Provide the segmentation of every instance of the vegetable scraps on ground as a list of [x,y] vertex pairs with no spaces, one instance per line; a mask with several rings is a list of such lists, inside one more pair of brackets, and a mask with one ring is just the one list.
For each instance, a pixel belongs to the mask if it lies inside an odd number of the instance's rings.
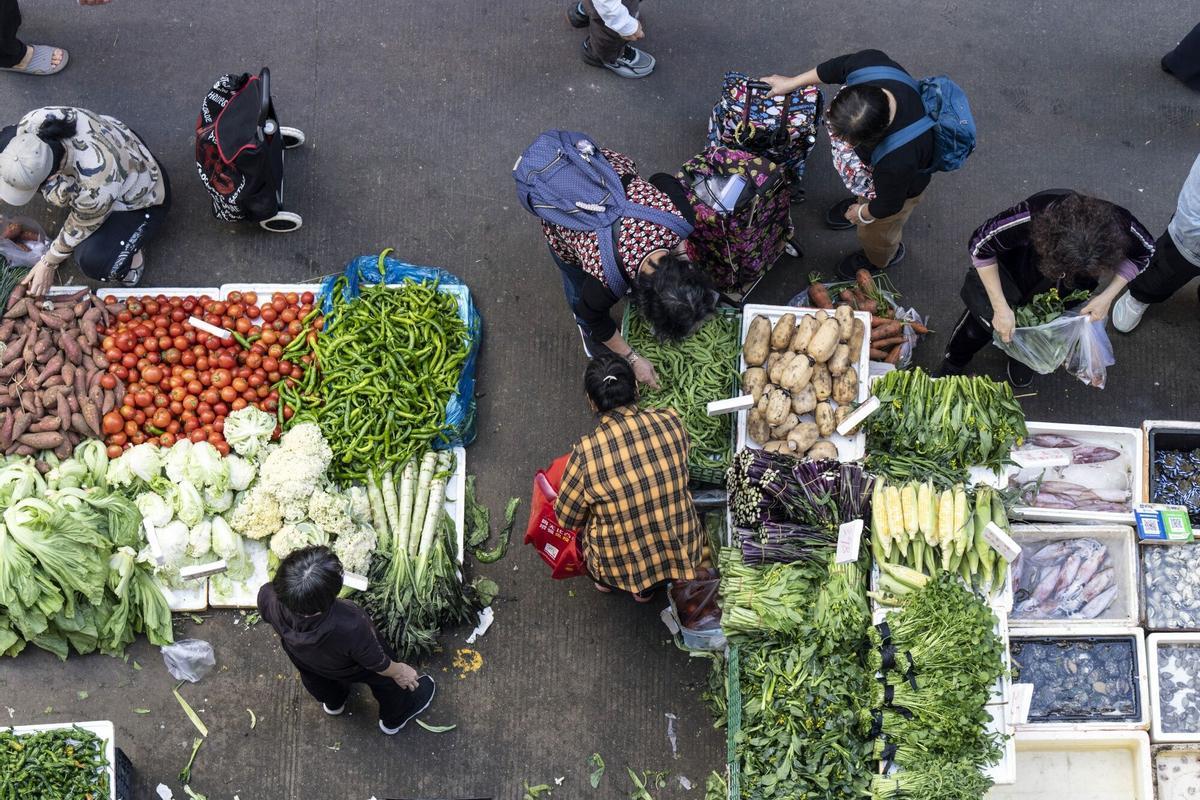
[[816,308],[831,310],[841,306],[847,306],[854,311],[868,312],[872,315],[870,335],[870,360],[903,366],[905,344],[929,333],[929,329],[912,309],[904,309],[898,306],[899,294],[886,275],[872,276],[867,269],[859,269],[855,281],[822,284],[818,273],[811,274],[808,290],[808,304]]
[[98,651],[119,656],[140,632],[156,645],[169,644],[173,639],[170,611],[162,594],[153,581],[151,566],[136,553],[142,542],[142,518],[137,506],[107,484],[108,461],[101,441],[92,438],[77,447],[73,458],[60,462],[51,454],[42,454],[52,467],[43,478],[30,457],[8,457],[0,468],[0,506],[4,517],[0,529],[0,653],[16,655],[31,643],[65,659],[70,648],[81,654]]
[[692,335],[679,344],[658,341],[648,322],[639,313],[631,312],[625,338],[632,347],[657,367],[661,389],[644,388],[640,396],[640,403],[649,408],[672,408],[681,416],[689,435],[689,468],[693,471],[722,471],[727,467],[731,453],[731,415],[708,416],[707,409],[708,402],[727,398],[737,378],[736,360],[738,352],[739,321],[737,317],[717,315],[709,319]]
[[373,523],[380,541],[369,571],[370,587],[361,601],[382,634],[402,660],[418,659],[434,650],[441,627],[473,621],[481,605],[472,588],[463,586],[459,573],[457,536],[453,522],[445,510],[447,483],[453,472],[453,457],[451,452],[428,450],[401,467],[398,481],[386,465],[368,477],[367,490]]
[[[231,292],[224,302],[205,295],[177,297],[143,295],[119,301],[111,297],[105,298],[105,312],[115,318],[101,330],[103,359],[110,374],[102,379],[106,389],[110,387],[121,396],[113,408],[106,408],[102,425],[111,456],[118,455],[120,449],[147,442],[170,447],[178,438],[209,442],[223,454],[230,452],[222,431],[229,412],[255,405],[285,421],[295,410],[279,403],[279,391],[315,380],[315,371],[307,369],[313,358],[309,353],[293,360],[285,356],[295,342],[306,343],[324,325],[312,293],[277,293],[260,307],[255,292]],[[230,332],[221,338],[194,326],[187,320],[192,316]]]
[[0,729],[0,797],[18,799],[54,798],[86,800],[107,800],[110,796],[109,764],[105,755],[106,741],[94,733],[78,726],[65,726],[41,731],[17,733],[12,729]]
[[339,481],[364,480],[372,467],[399,470],[441,439],[445,431],[447,403],[454,394],[468,353],[468,332],[454,295],[438,291],[436,283],[407,281],[399,286],[367,286],[356,299],[345,297],[346,280],[342,277],[334,285],[329,323],[314,344],[321,377],[315,392],[304,394],[292,423],[315,422],[333,447],[332,476]]
[[1024,414],[1008,383],[998,383],[985,377],[957,375],[934,379],[919,368],[889,372],[873,384],[872,393],[880,400],[880,408],[866,419],[863,426],[867,434],[867,466],[874,472],[895,481],[932,479],[940,489],[966,480],[968,468],[974,465],[996,470],[1008,462],[1012,448],[1021,444],[1027,435]]
[[108,314],[100,302],[85,289],[41,300],[25,296],[23,285],[13,289],[0,325],[0,403],[0,449],[6,455],[31,455],[44,450],[54,451],[59,459],[68,458],[77,444],[87,438],[102,435],[102,415],[118,406],[121,392],[103,370],[110,365],[100,348],[99,329]]

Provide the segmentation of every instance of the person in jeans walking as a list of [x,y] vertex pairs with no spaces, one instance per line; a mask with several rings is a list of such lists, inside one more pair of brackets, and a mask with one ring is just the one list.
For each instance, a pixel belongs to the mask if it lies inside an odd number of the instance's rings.
[[[873,273],[899,266],[905,256],[902,230],[929,184],[935,149],[935,134],[931,129],[886,154],[871,168],[875,191],[874,199],[851,197],[838,202],[827,212],[826,225],[837,230],[856,228],[862,249],[844,258],[836,269],[839,276],[852,281],[858,269],[867,269]],[[928,115],[921,95],[908,84],[885,77],[843,87],[832,100],[826,117],[830,135],[850,145],[863,163],[870,164],[873,151],[880,141]],[[770,75],[761,79],[771,85],[773,94],[782,95],[816,83],[844,84],[853,71],[873,67],[903,68],[880,50],[866,50],[832,58],[797,76]]]
[[1156,242],[1154,256],[1147,269],[1136,277],[1129,285],[1129,290],[1117,300],[1113,308],[1112,321],[1117,330],[1128,333],[1135,329],[1151,304],[1163,302],[1194,278],[1200,275],[1200,155],[1194,162],[1179,194],[1176,210],[1165,232]]
[[606,68],[623,77],[633,79],[646,77],[653,71],[656,61],[652,56],[628,43],[644,38],[643,26],[638,18],[640,0],[579,0],[568,7],[567,19],[574,28],[589,28],[589,34],[584,40],[582,58],[589,65]]
[[437,687],[429,675],[420,675],[410,666],[397,661],[382,642],[368,615],[353,602],[337,598],[343,584],[343,568],[337,557],[326,547],[310,547],[292,552],[280,564],[273,580],[260,588],[256,605],[261,615],[278,634],[285,653],[298,670],[305,689],[321,703],[326,714],[333,716],[342,715],[352,684],[366,683],[379,704],[379,728],[384,734],[393,735],[430,706]]

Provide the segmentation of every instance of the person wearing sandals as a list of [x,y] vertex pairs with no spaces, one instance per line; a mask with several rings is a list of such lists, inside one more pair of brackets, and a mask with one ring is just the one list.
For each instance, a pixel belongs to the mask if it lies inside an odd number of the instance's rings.
[[141,139],[121,121],[83,109],[53,106],[32,110],[16,125],[0,130],[0,200],[15,207],[26,204],[39,190],[49,204],[70,209],[67,220],[47,251],[24,279],[31,294],[41,296],[52,286],[58,265],[73,255],[81,271],[90,279],[136,285],[145,269],[142,249],[160,227],[170,207],[171,193],[167,176]]
[[633,79],[644,78],[653,72],[656,62],[654,57],[629,43],[644,39],[644,30],[639,18],[639,0],[579,0],[570,5],[567,11],[568,22],[575,28],[589,28],[589,34],[582,43],[582,60],[589,65],[608,69],[621,77]]
[[[48,76],[62,71],[69,62],[69,53],[61,48],[38,44],[26,45],[17,36],[22,20],[18,0],[0,0],[0,70],[38,76]],[[107,5],[112,0],[79,0],[79,4],[85,6]]]
[[680,417],[672,410],[640,409],[637,404],[637,381],[629,364],[617,355],[602,354],[589,361],[583,381],[591,409],[600,416],[597,427],[574,445],[563,474],[554,508],[561,525],[580,533],[583,556],[596,589],[604,594],[617,590],[631,593],[637,602],[650,602],[657,588],[669,581],[694,579],[702,557],[703,531],[688,488],[688,435]]

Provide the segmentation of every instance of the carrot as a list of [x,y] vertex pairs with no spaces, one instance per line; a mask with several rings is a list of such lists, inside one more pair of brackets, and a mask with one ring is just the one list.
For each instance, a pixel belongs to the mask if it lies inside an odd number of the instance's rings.
[[809,299],[814,308],[830,309],[834,307],[827,288],[818,280],[810,280],[810,284],[808,288]]
[[898,335],[883,339],[872,341],[871,346],[877,349],[886,349],[895,345],[901,344],[905,341],[905,337],[902,335]]
[[895,323],[894,319],[876,313],[872,315],[872,327],[876,327],[884,324]]
[[930,332],[927,326],[917,321],[910,321],[902,323],[911,328],[915,332],[924,335]]
[[897,322],[893,321],[888,324],[881,325],[872,329],[871,334],[871,338],[873,344],[882,339],[903,334],[902,326]]
[[885,363],[893,364],[897,364],[900,358],[902,349],[901,345],[897,345],[885,359]]
[[888,353],[884,350],[873,348],[871,348],[869,354],[870,360],[877,361],[883,361],[887,357]]
[[859,309],[857,298],[848,289],[840,291],[839,298],[846,304],[851,306],[855,310]]
[[875,296],[878,291],[870,272],[866,269],[859,269],[856,273],[856,283],[863,293],[869,296]]

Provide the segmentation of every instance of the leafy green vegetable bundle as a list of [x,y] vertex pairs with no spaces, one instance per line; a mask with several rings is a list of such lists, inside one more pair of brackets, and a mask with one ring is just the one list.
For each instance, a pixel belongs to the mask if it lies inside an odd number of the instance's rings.
[[1052,288],[1046,292],[1034,296],[1028,304],[1018,307],[1014,313],[1017,327],[1036,327],[1052,321],[1061,316],[1070,306],[1087,301],[1091,295],[1091,291],[1081,290],[1073,290],[1064,297],[1060,296],[1057,288]]
[[65,659],[70,648],[81,654],[98,651],[120,656],[138,633],[145,633],[154,645],[169,644],[173,639],[170,611],[161,592],[153,582],[150,566],[139,558],[142,517],[136,506],[122,495],[108,490],[106,480],[108,463],[103,442],[89,439],[76,448],[74,458],[58,463],[52,454],[42,453],[48,473],[43,477],[31,458],[9,457],[0,468],[0,506],[4,517],[0,529],[0,653],[15,656],[31,643]]
[[17,734],[12,729],[0,730],[0,796],[7,798],[49,798],[103,800],[110,798],[110,786],[104,740],[87,729],[72,727]]
[[919,368],[892,371],[878,380],[871,389],[882,406],[863,423],[867,436],[868,468],[895,481],[932,479],[941,487],[966,480],[968,467],[978,465],[995,469],[1008,462],[1011,449],[1022,442],[1027,434],[1023,412],[1008,383],[998,383],[985,377],[957,375],[934,379]]
[[377,465],[399,469],[445,434],[446,406],[455,391],[468,353],[469,337],[454,296],[437,290],[436,284],[407,281],[400,286],[367,285],[356,299],[344,298],[345,278],[334,283],[328,326],[316,340],[314,351],[320,367],[320,382],[315,392],[296,399],[301,405],[290,423],[316,422],[333,449],[332,474],[340,482],[365,479],[368,470]]
[[702,474],[706,471],[722,471],[728,466],[731,449],[731,427],[733,415],[708,416],[706,408],[708,402],[727,398],[738,376],[739,330],[737,317],[718,315],[709,319],[691,336],[680,343],[661,342],[654,335],[648,322],[634,311],[630,315],[625,338],[629,345],[654,364],[659,376],[660,389],[642,388],[640,403],[647,408],[673,408],[682,418],[690,438],[689,468]]

